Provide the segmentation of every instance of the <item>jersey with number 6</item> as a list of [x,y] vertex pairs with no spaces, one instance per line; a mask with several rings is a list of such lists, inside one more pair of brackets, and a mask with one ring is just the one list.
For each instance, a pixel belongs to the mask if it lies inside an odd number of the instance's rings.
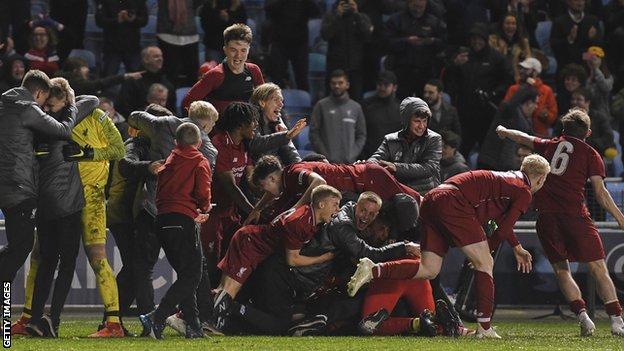
[[597,176],[605,177],[605,167],[601,157],[598,152],[582,140],[568,135],[550,139],[534,138],[534,150],[550,161],[551,172],[548,176],[542,189],[535,194],[535,206],[539,212],[585,214],[589,214],[585,202],[585,187],[588,177]]

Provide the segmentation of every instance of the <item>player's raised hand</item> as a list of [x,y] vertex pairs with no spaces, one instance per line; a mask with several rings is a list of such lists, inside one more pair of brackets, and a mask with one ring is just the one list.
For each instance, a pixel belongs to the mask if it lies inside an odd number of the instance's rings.
[[298,120],[294,126],[288,131],[287,136],[290,140],[294,138],[301,133],[301,132],[307,125],[306,119],[304,118],[303,118]]
[[209,217],[209,214],[207,213],[201,213],[196,217],[195,217],[194,221],[197,223],[203,223],[207,221]]
[[257,223],[260,217],[260,211],[258,211],[255,209],[251,211],[246,219],[243,224],[243,226],[245,226],[251,224]]
[[517,262],[517,270],[523,273],[529,273],[532,269],[532,255],[520,245],[518,245],[513,249]]
[[421,255],[421,250],[420,245],[412,242],[406,242],[405,245],[405,247],[407,255],[414,257],[420,257]]
[[496,132],[499,137],[499,138],[504,139],[506,136],[507,130],[508,129],[503,126],[499,125],[496,128]]

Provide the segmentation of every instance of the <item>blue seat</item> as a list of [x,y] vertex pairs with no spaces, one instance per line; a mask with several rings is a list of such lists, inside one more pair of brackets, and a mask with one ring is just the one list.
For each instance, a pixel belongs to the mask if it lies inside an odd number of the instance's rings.
[[312,147],[309,140],[309,126],[306,126],[296,138],[295,137],[294,143],[296,147],[300,153],[300,155],[303,150],[311,151]]
[[253,34],[254,32],[255,36],[258,36],[257,31],[257,25],[256,21],[250,18],[248,18],[246,23],[251,29]]
[[72,49],[68,57],[73,57],[80,58],[86,61],[90,69],[95,69],[97,65],[96,62],[96,57],[94,53],[88,50],[82,49]]
[[550,37],[552,26],[552,21],[543,21],[538,23],[535,32],[535,36],[539,46],[542,51],[549,55],[551,54],[550,41]]
[[156,35],[157,18],[158,17],[154,15],[150,15],[149,17],[148,15],[148,21],[146,25],[141,29],[141,33],[144,34]]
[[3,215],[2,211],[0,211],[0,219],[4,219],[4,213]]
[[363,98],[365,99],[373,96],[376,94],[376,90],[370,90],[372,91],[368,91],[363,94]]
[[199,16],[195,16],[195,21],[197,30],[199,35],[202,36],[204,35],[204,30],[201,24],[201,17]]
[[309,73],[312,74],[319,74],[324,75],[326,71],[326,56],[322,54],[314,53],[310,53],[309,56]]
[[283,89],[282,93],[284,100],[284,107],[286,118],[294,123],[297,120],[304,117],[311,112],[311,96],[307,91],[294,89]]
[[182,110],[182,102],[184,98],[188,92],[191,88],[192,87],[182,87],[177,89],[176,90],[176,107],[178,111],[176,112],[180,115],[178,116],[183,116],[187,114]]
[[321,37],[320,36],[321,26],[322,20],[320,19],[312,19],[308,21],[308,44],[309,48],[312,48],[316,42],[317,38]]
[[[621,209],[624,203],[624,182],[605,182],[605,185],[616,205]],[[607,211],[606,216],[606,221],[616,221]]]
[[100,33],[102,32],[102,28],[98,27],[95,20],[95,15],[91,14],[88,14],[86,19],[85,26],[85,32],[88,33]]

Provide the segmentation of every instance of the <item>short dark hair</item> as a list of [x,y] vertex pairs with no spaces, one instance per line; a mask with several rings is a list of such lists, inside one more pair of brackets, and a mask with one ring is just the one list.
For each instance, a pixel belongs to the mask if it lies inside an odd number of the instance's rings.
[[88,63],[82,58],[78,57],[70,57],[65,60],[63,67],[63,70],[67,72],[72,72],[83,67],[88,67]]
[[51,84],[50,79],[47,74],[39,70],[34,69],[25,73],[21,86],[25,88],[33,94],[34,94],[38,91],[49,92],[51,88]]
[[512,105],[518,106],[523,104],[529,101],[534,101],[539,95],[538,90],[531,86],[524,86],[519,89],[514,94],[509,101]]
[[253,123],[259,119],[259,110],[253,105],[246,102],[233,102],[228,105],[219,119],[218,122],[220,122],[219,129],[223,130],[227,132],[231,132],[244,125],[248,125]]
[[302,162],[324,162],[328,161],[327,157],[321,154],[317,153],[310,153],[302,158]]
[[331,80],[333,78],[340,78],[344,77],[348,82],[349,80],[347,73],[344,70],[340,69],[336,69],[330,73],[329,79]]
[[448,130],[445,130],[440,132],[440,134],[442,138],[443,143],[455,149],[459,148],[459,147],[461,143],[461,137],[452,131]]
[[253,185],[259,186],[260,182],[268,177],[271,173],[282,170],[283,167],[280,161],[276,156],[270,155],[265,155],[260,158],[256,163],[249,177]]
[[175,133],[175,139],[178,145],[182,147],[194,145],[198,144],[201,139],[201,134],[199,129],[194,123],[185,122],[178,126]]
[[444,86],[442,81],[439,79],[433,78],[435,79],[431,79],[425,84],[434,86],[437,88],[438,92],[439,93],[443,91],[444,90]]
[[572,136],[580,139],[585,138],[589,129],[590,129],[591,121],[586,111],[580,108],[571,108],[561,119],[563,127],[563,134]]
[[329,197],[334,197],[338,199],[342,199],[342,195],[339,190],[331,186],[325,184],[321,184],[314,188],[311,193],[311,197],[312,207],[319,208],[319,203]]
[[571,63],[563,67],[560,73],[560,79],[563,80],[567,77],[572,76],[576,77],[583,86],[588,77],[587,73],[584,67],[578,64]]
[[149,104],[146,108],[145,111],[155,116],[172,116],[175,114],[165,107],[162,106],[154,103],[151,103],[153,104]]
[[224,44],[227,45],[229,41],[240,40],[245,42],[251,45],[252,41],[253,35],[250,27],[244,24],[240,23],[236,23],[226,28],[223,33]]

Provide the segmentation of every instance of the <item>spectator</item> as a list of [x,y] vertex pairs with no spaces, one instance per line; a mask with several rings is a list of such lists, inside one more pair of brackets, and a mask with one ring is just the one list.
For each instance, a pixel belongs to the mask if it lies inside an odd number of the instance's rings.
[[586,140],[586,142],[599,152],[602,157],[610,153],[614,153],[611,155],[617,155],[617,150],[608,150],[615,148],[614,138],[609,116],[602,111],[591,106],[592,97],[590,91],[586,88],[579,88],[573,92],[571,98],[571,107],[577,107],[587,111],[591,121],[591,134]]
[[117,75],[121,62],[127,72],[133,72],[139,70],[141,63],[140,49],[141,33],[141,28],[147,24],[148,20],[147,7],[144,0],[100,0],[96,9],[95,18],[97,25],[103,29],[103,61],[102,74],[105,76]]
[[368,161],[377,162],[395,176],[398,181],[409,186],[421,194],[424,194],[440,184],[440,163],[442,148],[442,143],[440,135],[428,129],[428,122],[431,118],[431,112],[426,102],[418,98],[408,97],[401,102],[400,113],[403,124],[402,130],[385,136],[383,142]]
[[589,76],[587,80],[586,86],[593,98],[592,103],[593,109],[601,111],[608,116],[610,116],[609,99],[614,83],[614,76],[610,73],[604,51],[602,48],[596,46],[592,46],[583,55],[583,59],[586,63],[589,69]]
[[373,29],[370,20],[367,15],[359,12],[356,0],[339,0],[333,10],[326,13],[322,20],[321,35],[324,40],[328,41],[327,62],[327,71],[332,72],[337,69],[341,69],[347,73],[350,84],[349,89],[350,96],[356,101],[360,101],[362,97],[362,86],[363,82],[362,59],[364,42],[370,37]]
[[124,141],[130,137],[129,132],[129,126],[126,120],[120,113],[115,110],[114,103],[113,101],[106,97],[100,97],[100,101],[99,108],[104,111],[114,124],[118,130]]
[[560,71],[558,84],[560,87],[557,91],[556,101],[558,106],[558,110],[560,114],[565,114],[571,108],[570,104],[572,92],[584,86],[588,77],[584,68],[577,64],[569,64]]
[[247,20],[247,14],[242,0],[205,0],[199,14],[201,21],[201,25],[204,31],[205,57],[206,61],[213,60],[218,62],[222,61],[224,57],[223,52],[223,33],[226,28],[236,23],[241,23],[245,24]]
[[563,67],[570,63],[582,64],[582,54],[589,47],[593,45],[599,45],[602,41],[598,17],[584,12],[585,4],[585,0],[566,0],[568,11],[554,19],[550,39],[551,46],[554,52],[558,67]]
[[177,87],[193,85],[197,80],[197,69],[199,66],[199,37],[194,14],[197,7],[197,0],[158,0],[157,31],[158,46],[162,49],[164,60],[164,66],[163,68],[168,79]]
[[609,63],[616,77],[621,78],[616,81],[615,91],[617,91],[624,86],[624,53],[622,49],[624,46],[624,0],[612,0],[607,6],[605,10],[605,37],[606,51],[609,52]]
[[161,50],[156,46],[148,46],[142,50],[141,54],[143,67],[145,71],[140,79],[134,80],[128,80],[123,83],[117,104],[121,113],[127,116],[133,111],[142,110],[147,106],[147,94],[150,86],[155,83],[159,83],[165,86],[169,90],[168,103],[167,108],[172,111],[176,111],[176,99],[174,86],[168,79],[162,69],[163,65],[163,55]]
[[510,66],[516,68],[518,63],[531,56],[531,51],[528,37],[523,26],[518,23],[519,21],[517,16],[513,13],[507,13],[497,24],[497,26],[493,33],[489,37],[489,45],[506,57]]
[[33,28],[30,38],[30,50],[25,54],[25,58],[29,61],[29,65],[31,69],[38,69],[50,76],[56,73],[59,69],[59,55],[57,55],[56,50],[57,39],[53,29],[46,27],[38,26]]
[[442,81],[438,79],[430,79],[425,85],[423,91],[423,100],[427,103],[430,108],[432,115],[428,125],[428,128],[438,133],[440,133],[445,130],[449,130],[459,135],[461,134],[461,127],[457,111],[457,109],[448,102],[444,100],[443,93],[444,89]]
[[483,24],[478,23],[470,30],[470,49],[460,49],[447,68],[446,79],[446,86],[451,95],[455,97],[454,105],[457,107],[462,127],[462,141],[461,151],[464,156],[468,156],[474,146],[482,143],[496,111],[493,107],[497,106],[512,81],[511,71],[502,55],[497,51],[490,48],[487,42],[487,30]]
[[50,17],[59,22],[64,26],[63,30],[59,32],[58,53],[62,62],[70,53],[73,48],[82,49],[83,47],[85,29],[88,10],[88,1],[84,0],[49,0],[50,12]]
[[[11,56],[16,54],[14,48],[14,44],[13,39],[9,36],[4,35],[4,34],[0,28],[0,70],[3,70],[3,67],[7,59]],[[0,78],[4,77],[3,72],[0,72]]]
[[23,54],[28,50],[28,40],[30,29],[27,24],[31,16],[31,6],[30,1],[12,1],[7,0],[3,1],[0,1],[0,32],[2,35],[0,38],[0,43],[5,42],[5,38],[8,38],[10,32],[16,52]]
[[117,74],[112,76],[108,76],[100,79],[93,79],[90,76],[90,70],[88,64],[84,59],[76,57],[71,57],[66,59],[63,65],[63,71],[61,75],[65,77],[78,95],[99,95],[104,90],[110,87],[120,84],[125,80],[137,80],[142,78],[142,72],[137,72],[121,74]]
[[397,84],[397,77],[392,71],[381,71],[378,76],[375,95],[363,100],[362,105],[363,112],[366,120],[366,126],[367,136],[365,144],[359,159],[368,159],[377,149],[383,140],[385,135],[400,130],[402,126],[399,110],[399,103],[396,98]]
[[12,88],[18,87],[21,83],[25,74],[28,69],[28,61],[23,57],[19,55],[15,54],[8,57],[4,62],[2,69],[3,72],[2,77],[2,81],[0,81],[0,93],[3,93],[8,90]]
[[[248,102],[254,88],[264,83],[261,70],[256,64],[246,63],[252,40],[252,33],[250,28],[243,24],[234,24],[223,32],[225,61],[213,68],[190,89],[183,101],[182,106],[187,110],[193,101],[207,99],[221,114],[232,101]],[[224,122],[221,118],[219,123]]]
[[146,99],[148,104],[155,104],[159,105],[163,107],[167,107],[167,100],[169,92],[168,88],[162,84],[158,83],[154,83],[149,87]]
[[489,129],[487,135],[479,153],[477,165],[479,169],[502,171],[517,170],[516,155],[518,144],[508,139],[503,139],[499,138],[496,132],[496,127],[500,125],[510,129],[520,130],[526,133],[530,133],[532,129],[532,117],[533,113],[536,108],[538,99],[538,92],[533,86],[524,86],[518,90],[508,102],[503,103]]
[[461,143],[460,136],[452,131],[446,130],[440,133],[443,141],[442,156],[440,163],[440,167],[441,181],[443,182],[447,179],[457,174],[471,170],[465,159],[460,152],[457,151]]
[[438,73],[433,71],[436,66],[436,56],[443,46],[446,39],[446,24],[427,10],[427,0],[407,0],[407,9],[391,16],[386,25],[386,36],[388,41],[392,69],[396,72],[399,78],[399,90],[397,95],[400,99],[410,96],[420,96],[422,88],[429,79]]
[[500,23],[505,20],[509,14],[513,14],[516,20],[517,27],[523,32],[529,40],[531,46],[537,47],[537,43],[534,34],[538,21],[538,9],[536,3],[534,2],[523,0],[496,0],[491,2],[490,8],[491,10],[491,22],[496,23]]
[[[301,162],[301,158],[291,139],[294,138],[295,133],[289,131],[281,117],[281,110],[283,106],[283,100],[281,89],[276,84],[270,83],[265,83],[254,89],[250,102],[259,108],[260,112],[260,116],[254,138],[249,143],[249,149],[252,159],[257,160],[262,156],[269,154],[277,156],[284,165],[289,165],[293,163]],[[297,124],[305,126],[305,119],[303,119]]]
[[293,1],[289,0],[275,0],[266,2],[265,8],[267,18],[270,22],[271,29],[271,42],[269,50],[269,55],[271,63],[270,72],[273,81],[283,87],[287,87],[288,77],[288,62],[292,64],[295,82],[297,89],[309,91],[308,76],[308,20],[320,16],[320,9],[314,0]]
[[324,98],[317,102],[313,109],[310,126],[310,141],[315,151],[326,156],[330,163],[354,163],[363,148],[366,138],[366,122],[360,105],[348,96],[349,82],[347,74],[342,70],[334,70],[330,76],[331,95]]
[[538,92],[538,99],[537,106],[532,115],[532,129],[534,135],[541,137],[549,137],[550,133],[548,129],[554,124],[557,118],[558,109],[553,90],[539,78],[542,68],[541,63],[536,58],[527,58],[519,64],[519,81],[515,84],[509,87],[505,96],[504,101],[509,101],[519,89],[524,86],[533,86]]

